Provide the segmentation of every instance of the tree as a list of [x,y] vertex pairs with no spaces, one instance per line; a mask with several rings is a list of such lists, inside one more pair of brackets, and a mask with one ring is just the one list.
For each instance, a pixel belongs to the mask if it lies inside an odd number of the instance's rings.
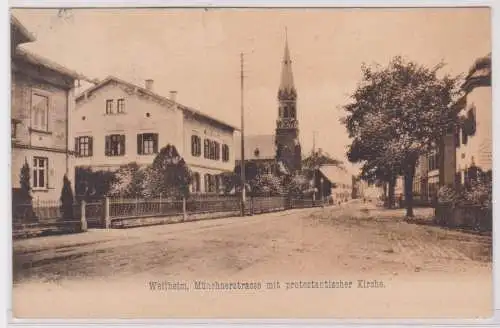
[[63,187],[62,187],[60,199],[61,203],[61,209],[62,219],[66,221],[70,221],[73,220],[73,213],[74,197],[71,184],[66,174],[65,174],[63,178]]
[[253,185],[252,191],[254,194],[275,195],[279,195],[283,193],[283,188],[279,177],[271,174],[263,174],[257,176]]
[[144,169],[140,167],[137,163],[133,162],[122,166],[116,171],[114,181],[110,189],[110,194],[113,195],[126,198],[138,198],[144,196],[144,188],[145,190],[144,182],[146,174]]
[[116,172],[110,171],[103,171],[101,170],[95,171],[90,167],[77,167],[75,170],[75,192],[77,199],[84,199],[88,202],[102,198],[110,194],[110,190],[117,182]]
[[13,218],[21,220],[29,220],[34,219],[36,215],[34,213],[32,197],[31,193],[30,172],[30,168],[26,159],[25,162],[21,168],[20,173],[19,180],[20,184],[20,188],[13,188],[12,193],[12,204]]
[[328,153],[324,153],[321,148],[319,150],[311,152],[311,154],[302,160],[302,165],[304,170],[313,170],[317,168],[322,165],[334,165],[345,170],[343,162],[339,160],[334,158],[330,155]]
[[343,121],[353,141],[348,154],[353,162],[368,162],[370,170],[378,177],[403,175],[404,179],[406,214],[409,218],[413,216],[413,198],[412,189],[415,170],[419,156],[428,152],[436,147],[443,136],[455,127],[457,114],[452,104],[459,94],[459,78],[446,75],[438,77],[439,70],[443,67],[442,62],[431,69],[411,61],[407,61],[400,57],[394,57],[385,69],[378,65],[374,67],[362,66],[362,80],[351,97],[353,101],[344,107],[348,115]]
[[298,174],[296,175],[283,177],[283,184],[285,185],[286,191],[290,197],[299,198],[303,197],[306,193],[313,193],[313,189],[311,185],[310,178],[305,176],[306,175]]
[[25,162],[22,167],[20,173],[20,185],[19,200],[26,203],[32,203],[31,189],[30,174],[30,168],[28,163],[26,159]]
[[189,197],[189,186],[191,182],[192,176],[189,168],[174,146],[169,144],[162,148],[155,158],[151,166],[146,169],[144,173],[144,182],[146,196],[151,197],[156,197],[160,195],[167,197]]

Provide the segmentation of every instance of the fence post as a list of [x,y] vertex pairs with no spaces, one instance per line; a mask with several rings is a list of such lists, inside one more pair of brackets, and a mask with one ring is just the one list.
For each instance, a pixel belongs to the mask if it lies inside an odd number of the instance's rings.
[[81,216],[80,214],[81,224],[81,232],[85,232],[89,229],[88,228],[86,217],[86,204],[85,200],[82,200],[80,204],[80,208]]
[[104,199],[104,226],[107,230],[108,229],[111,227],[110,212],[110,204],[109,197],[106,196]]
[[162,207],[163,209],[162,202],[162,193],[160,193],[159,196],[159,203],[158,214],[162,214]]
[[137,217],[138,215],[138,211],[139,213],[138,209],[139,205],[138,206],[139,202],[139,201],[137,197],[135,199],[135,215],[133,215]]
[[187,218],[186,202],[186,198],[184,195],[182,198],[182,206],[183,216],[183,220],[184,222]]

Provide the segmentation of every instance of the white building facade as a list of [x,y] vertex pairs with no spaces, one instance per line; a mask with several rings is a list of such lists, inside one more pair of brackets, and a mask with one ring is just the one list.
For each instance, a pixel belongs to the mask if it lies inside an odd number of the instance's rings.
[[461,111],[460,116],[463,122],[461,127],[456,136],[456,161],[457,183],[464,184],[467,179],[468,169],[475,166],[484,172],[491,172],[492,168],[492,130],[493,126],[492,111],[491,66],[491,53],[488,56],[478,59],[470,70],[462,89],[466,92],[466,106]]
[[176,102],[176,92],[171,92],[168,98],[153,92],[153,81],[147,79],[144,87],[138,86],[114,77],[108,77],[100,83],[84,92],[76,98],[76,105],[72,122],[72,129],[75,143],[76,167],[90,167],[94,170],[116,170],[121,166],[134,162],[140,165],[150,165],[161,148],[169,144],[174,145],[193,172],[192,192],[216,192],[221,188],[219,174],[234,170],[234,127],[191,108],[182,105]]

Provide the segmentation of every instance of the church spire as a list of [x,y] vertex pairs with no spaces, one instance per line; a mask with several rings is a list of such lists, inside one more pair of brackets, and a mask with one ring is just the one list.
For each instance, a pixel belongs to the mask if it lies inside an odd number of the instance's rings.
[[288,93],[291,92],[295,93],[295,88],[294,84],[292,68],[291,64],[290,53],[288,43],[287,33],[287,29],[285,27],[285,47],[283,59],[282,63],[282,67],[281,80],[279,90],[280,94],[282,92]]

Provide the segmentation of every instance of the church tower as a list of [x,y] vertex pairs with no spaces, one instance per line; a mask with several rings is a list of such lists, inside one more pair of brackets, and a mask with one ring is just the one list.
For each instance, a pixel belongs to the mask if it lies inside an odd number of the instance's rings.
[[284,54],[282,65],[281,79],[278,94],[279,110],[275,134],[276,150],[276,160],[283,162],[290,172],[293,173],[301,169],[301,147],[299,141],[299,132],[296,103],[297,97],[297,92],[294,85],[293,75],[287,36],[286,35]]

